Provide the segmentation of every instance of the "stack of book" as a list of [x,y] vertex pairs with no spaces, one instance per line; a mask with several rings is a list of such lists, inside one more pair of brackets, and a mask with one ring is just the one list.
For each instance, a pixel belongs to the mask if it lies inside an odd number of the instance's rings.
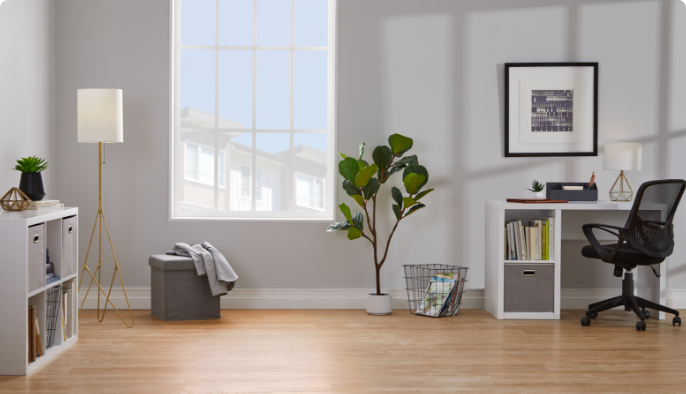
[[41,201],[31,201],[28,210],[37,210],[56,209],[60,209],[64,208],[64,204],[60,203],[60,200],[45,200]]
[[524,226],[520,220],[513,220],[506,223],[505,228],[505,247],[504,256],[505,260],[552,260],[554,255],[554,220],[551,216],[544,219],[532,219],[528,221],[528,226]]
[[60,277],[55,275],[54,269],[54,265],[50,260],[49,251],[50,250],[46,249],[46,285],[56,282],[60,280]]
[[458,312],[460,295],[458,294],[459,284],[465,280],[461,278],[459,273],[437,273],[431,279],[424,297],[415,313],[432,317],[453,316]]
[[29,362],[35,362],[36,358],[44,355],[43,349],[37,317],[36,310],[36,306],[28,306],[28,329],[29,333],[28,338],[28,358]]
[[70,338],[74,335],[75,331],[76,322],[75,321],[76,317],[73,311],[76,304],[75,296],[77,292],[73,292],[71,288],[64,287],[62,294],[62,309],[63,331],[63,339],[65,340]]

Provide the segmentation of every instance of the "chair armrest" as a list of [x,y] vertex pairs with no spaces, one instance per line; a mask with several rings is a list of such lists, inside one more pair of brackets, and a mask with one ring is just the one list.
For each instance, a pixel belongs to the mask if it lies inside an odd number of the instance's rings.
[[[596,252],[604,262],[612,263],[614,257],[624,242],[624,234],[627,228],[618,226],[604,224],[592,223],[583,225],[582,228],[584,234],[589,241]],[[597,228],[618,237],[617,245],[612,252],[608,254],[599,242],[593,233],[593,228]],[[611,229],[617,230],[617,233],[609,230]]]

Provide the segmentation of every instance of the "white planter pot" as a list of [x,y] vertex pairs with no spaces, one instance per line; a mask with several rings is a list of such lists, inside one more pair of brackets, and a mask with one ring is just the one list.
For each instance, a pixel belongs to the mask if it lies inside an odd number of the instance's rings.
[[540,191],[542,192],[532,192],[532,198],[535,199],[544,199],[546,198],[546,194],[545,191]]
[[392,295],[383,293],[380,295],[376,295],[376,293],[369,293],[367,297],[367,313],[371,315],[387,315],[392,313]]

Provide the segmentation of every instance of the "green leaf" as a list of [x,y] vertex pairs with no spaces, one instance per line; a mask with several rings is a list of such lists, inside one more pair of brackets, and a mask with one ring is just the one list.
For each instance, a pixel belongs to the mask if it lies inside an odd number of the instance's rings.
[[413,156],[409,156],[402,158],[402,159],[395,162],[395,167],[403,168],[408,165],[417,164],[418,164],[418,159],[416,155],[411,155]]
[[364,161],[366,160],[358,160],[358,168],[361,170],[369,166],[368,162]]
[[352,224],[353,224],[355,228],[359,229],[361,231],[363,230],[364,216],[362,213],[358,212],[352,215]]
[[343,180],[342,188],[346,191],[348,195],[352,196],[360,194],[359,189],[351,182],[347,180]]
[[378,167],[380,171],[386,171],[389,166],[392,164],[393,154],[391,150],[388,146],[377,146],[374,150],[372,156],[374,162]]
[[346,222],[336,222],[330,225],[329,225],[326,231],[329,232],[333,232],[341,230],[346,230],[350,228],[351,227],[350,223]]
[[430,189],[423,191],[415,196],[415,200],[418,201],[423,197],[433,191],[435,189],[431,188],[433,189]]
[[385,180],[381,183],[384,183],[395,173],[400,171],[402,169],[398,167],[393,166],[388,172],[386,176],[386,180]]
[[350,227],[348,230],[348,232],[347,236],[349,240],[353,240],[361,237],[362,232],[354,227]]
[[362,187],[366,186],[369,181],[376,172],[377,170],[377,164],[373,164],[362,169],[361,169],[357,175],[355,183],[357,187]]
[[407,152],[413,145],[413,139],[403,136],[399,134],[394,134],[388,137],[388,141],[392,151],[397,157],[401,157],[403,153]]
[[359,156],[358,160],[361,160],[363,156],[364,152],[364,149],[365,143],[363,143],[359,145]]
[[357,202],[360,207],[364,207],[364,198],[360,195],[351,195],[352,198]]
[[418,165],[409,165],[404,169],[403,174],[403,181],[411,173],[425,176],[423,183],[421,183],[414,193],[419,192],[424,185],[428,182],[429,176],[428,172],[424,166]]
[[375,178],[371,178],[365,187],[363,187],[363,194],[365,199],[369,200],[372,196],[378,192],[380,186],[378,180]]
[[23,173],[38,173],[44,171],[48,166],[48,162],[41,158],[34,156],[30,156],[16,160],[17,165],[12,169],[19,171]]
[[406,217],[418,210],[424,208],[425,206],[424,204],[420,203],[419,203],[411,208],[410,209],[408,213],[406,213],[404,217]]
[[358,161],[350,157],[348,157],[340,162],[339,163],[339,173],[347,180],[354,183],[357,175],[359,171]]
[[418,203],[417,202],[415,199],[414,199],[410,197],[404,197],[403,200],[403,204],[406,209]]
[[391,192],[392,190],[392,196],[393,200],[397,203],[400,209],[402,209],[403,203],[403,197],[401,191],[396,187],[392,187]]
[[396,219],[400,219],[400,208],[397,204],[393,204],[392,207],[393,211],[395,215]]
[[340,156],[344,159],[348,158],[348,156],[343,153],[339,153]]
[[425,176],[414,173],[409,173],[404,179],[404,183],[407,193],[413,194],[417,192],[422,185],[426,183],[425,180]]
[[339,205],[339,208],[344,215],[348,221],[348,222],[352,224],[351,217],[351,212],[349,207],[344,203],[343,203]]

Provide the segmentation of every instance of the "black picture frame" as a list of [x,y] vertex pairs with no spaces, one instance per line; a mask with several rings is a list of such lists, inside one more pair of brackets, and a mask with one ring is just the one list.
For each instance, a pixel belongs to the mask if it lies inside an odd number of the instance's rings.
[[[505,72],[504,117],[504,157],[566,157],[589,156],[598,156],[598,132],[597,128],[598,120],[598,77],[599,63],[595,62],[557,62],[555,63],[548,62],[544,63],[505,63],[504,72]],[[592,109],[592,150],[567,152],[555,152],[537,151],[534,149],[530,152],[511,152],[510,145],[510,111],[512,98],[510,88],[510,70],[514,68],[536,68],[538,67],[542,68],[563,67],[592,67],[593,77],[593,90],[590,94],[593,100]],[[591,131],[587,131],[590,137]],[[532,148],[536,144],[531,144]],[[586,97],[590,96],[587,92]]]

